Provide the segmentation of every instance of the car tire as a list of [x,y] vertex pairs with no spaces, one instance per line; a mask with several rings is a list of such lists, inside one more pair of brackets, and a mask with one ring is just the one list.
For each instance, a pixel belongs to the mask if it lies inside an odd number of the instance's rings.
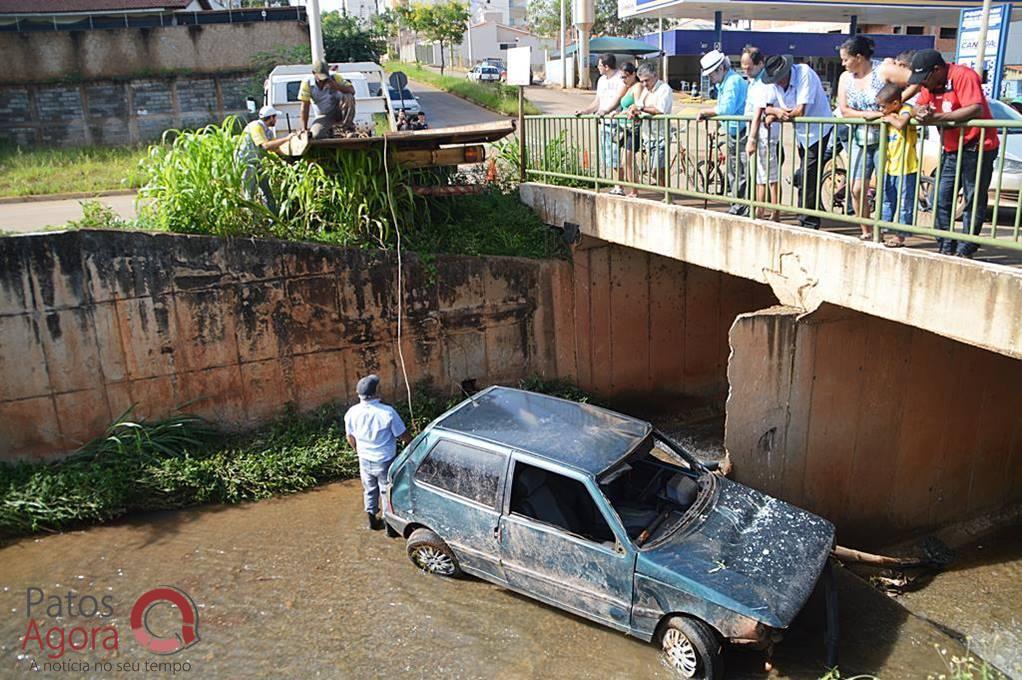
[[706,624],[696,619],[683,616],[673,616],[662,625],[659,640],[665,663],[682,677],[704,680],[717,680],[723,677],[722,646],[715,632]]
[[420,569],[428,573],[455,578],[461,576],[462,572],[454,554],[444,541],[435,533],[429,529],[419,528],[412,532],[407,541],[407,553],[411,561]]

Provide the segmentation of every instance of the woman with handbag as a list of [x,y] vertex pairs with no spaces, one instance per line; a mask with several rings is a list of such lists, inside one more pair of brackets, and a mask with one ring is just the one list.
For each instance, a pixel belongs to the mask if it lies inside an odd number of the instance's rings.
[[[848,118],[862,118],[868,121],[877,121],[884,116],[877,101],[877,94],[886,84],[872,60],[874,44],[870,38],[859,35],[846,40],[840,47],[840,57],[845,71],[839,78],[837,100],[841,116]],[[880,129],[878,125],[856,125],[851,136],[848,173],[856,214],[865,217],[870,211],[867,195],[872,178],[876,171]],[[872,230],[869,225],[861,224],[861,240],[872,240]]]

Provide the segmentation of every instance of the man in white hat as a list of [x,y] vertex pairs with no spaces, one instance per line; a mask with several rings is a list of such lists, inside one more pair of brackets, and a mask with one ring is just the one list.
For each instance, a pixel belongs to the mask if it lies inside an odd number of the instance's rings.
[[412,438],[395,409],[380,400],[379,391],[380,378],[373,373],[359,380],[356,387],[359,403],[349,408],[344,417],[346,439],[358,456],[360,473],[364,494],[364,505],[370,529],[379,530],[384,528],[383,520],[378,517],[381,496],[385,498],[389,487],[389,469],[397,453],[397,442],[407,444]]
[[290,139],[291,134],[277,139],[275,127],[279,111],[268,105],[260,109],[258,119],[252,121],[243,130],[237,153],[238,160],[245,165],[243,172],[243,184],[246,196],[250,200],[257,200],[256,191],[259,190],[262,196],[262,201],[271,211],[276,212],[276,207],[268,181],[260,166],[264,158],[271,152],[277,152]]
[[[748,87],[748,83],[739,73],[732,69],[728,56],[717,50],[712,50],[703,56],[700,61],[702,76],[707,77],[717,88],[717,103],[715,108],[700,111],[699,118],[704,119],[714,116],[744,116]],[[745,194],[747,158],[745,154],[746,138],[746,121],[731,120],[722,123],[727,135],[726,142],[726,159],[727,191],[730,196],[744,198]],[[732,204],[729,214],[742,215],[748,214],[748,207],[740,204]]]

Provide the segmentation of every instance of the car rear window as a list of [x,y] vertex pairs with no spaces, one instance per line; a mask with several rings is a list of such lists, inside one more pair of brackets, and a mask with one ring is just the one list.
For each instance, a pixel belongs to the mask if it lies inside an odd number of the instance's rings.
[[415,476],[417,480],[457,495],[494,508],[498,506],[498,493],[507,463],[506,456],[449,440],[440,440],[427,455],[418,468]]

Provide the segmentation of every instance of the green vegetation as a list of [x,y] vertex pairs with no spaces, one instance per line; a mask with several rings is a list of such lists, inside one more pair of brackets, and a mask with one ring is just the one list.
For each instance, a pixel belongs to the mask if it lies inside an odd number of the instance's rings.
[[[301,491],[325,482],[357,476],[357,459],[345,440],[340,418],[343,406],[334,403],[304,416],[291,411],[279,420],[255,432],[239,435],[218,434],[204,420],[184,414],[154,423],[130,420],[130,413],[123,414],[106,433],[67,458],[56,462],[0,464],[0,536],[5,538],[108,521],[132,512],[170,509],[210,503],[237,503]],[[415,421],[409,420],[406,402],[394,403],[414,433],[463,398],[440,396],[425,383],[414,390]],[[532,378],[522,383],[523,388],[586,401],[587,395],[568,383]]]
[[489,187],[480,195],[431,199],[414,194],[414,183],[441,184],[460,178],[438,170],[412,173],[390,163],[385,169],[382,151],[341,151],[320,157],[314,163],[304,160],[288,163],[269,156],[262,164],[279,205],[276,214],[257,200],[244,195],[241,164],[235,158],[237,124],[230,119],[220,126],[168,135],[168,143],[153,147],[142,165],[145,182],[139,197],[149,200],[142,204],[137,225],[149,229],[228,236],[267,236],[295,240],[312,240],[350,247],[394,248],[400,230],[404,247],[424,254],[451,253],[553,257],[563,254],[564,247],[538,217],[518,201],[515,187]]
[[[409,79],[429,84],[496,112],[508,115],[518,115],[518,97],[517,88],[500,83],[483,83],[471,81],[462,75],[455,76],[443,75],[417,65],[403,62],[388,62],[383,65],[387,72],[404,71]],[[526,99],[525,106],[525,114],[538,114],[542,112],[533,104]]]
[[144,149],[136,147],[89,147],[60,149],[54,148],[25,149],[18,147],[0,146],[0,196],[6,197],[78,192],[93,192],[137,188],[141,183],[142,177],[138,169],[138,161],[145,153]]
[[461,44],[469,17],[469,8],[467,3],[462,3],[455,0],[445,0],[434,4],[417,2],[407,6],[399,6],[396,11],[400,24],[406,29],[414,32],[427,40],[439,43],[441,56],[440,73],[445,72],[444,49],[445,44],[449,46]]

